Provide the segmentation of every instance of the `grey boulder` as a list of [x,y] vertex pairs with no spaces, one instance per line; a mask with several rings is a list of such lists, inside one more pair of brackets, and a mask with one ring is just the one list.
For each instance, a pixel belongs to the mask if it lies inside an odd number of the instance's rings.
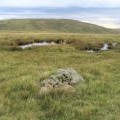
[[59,88],[62,86],[66,87],[64,86],[69,86],[69,88],[73,88],[71,87],[81,82],[84,82],[84,80],[75,70],[71,69],[58,69],[57,72],[41,82],[41,91],[45,91],[44,92],[51,90],[55,88]]

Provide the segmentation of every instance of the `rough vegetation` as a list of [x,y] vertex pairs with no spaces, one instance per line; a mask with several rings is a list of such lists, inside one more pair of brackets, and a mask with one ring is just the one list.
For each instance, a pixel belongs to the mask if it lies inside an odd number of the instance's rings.
[[[17,50],[21,50],[17,47],[20,45],[24,45],[32,43],[42,42],[46,41],[47,42],[54,42],[58,44],[64,44],[72,46],[78,49],[79,50],[94,50],[98,51],[104,44],[105,43],[109,44],[109,49],[119,49],[120,47],[120,35],[118,34],[100,34],[102,35],[96,34],[83,34],[63,33],[56,33],[52,34],[48,33],[32,33],[24,32],[20,33],[16,32],[1,32],[0,39],[0,43],[1,49],[4,45],[4,50],[5,48],[10,50],[10,49],[14,51]],[[117,44],[115,46],[111,45],[113,44]]]
[[[12,32],[8,33],[0,33],[0,120],[120,120],[120,70],[120,36],[111,34],[110,35],[86,34],[53,34],[27,33],[23,33]],[[57,89],[50,92],[46,94],[40,94],[40,84],[41,82],[60,68],[69,68],[73,68],[73,69],[85,79],[85,83],[74,85],[75,91],[70,92],[70,90]],[[58,39],[63,39],[70,43],[74,40],[79,44],[74,45],[64,45],[52,46],[38,47],[21,50],[17,48],[18,41],[26,42],[30,42],[42,40],[56,40]],[[80,47],[89,43],[105,43],[103,42],[114,43],[118,43],[117,48],[108,50],[110,51],[91,53],[74,48],[78,45]]]

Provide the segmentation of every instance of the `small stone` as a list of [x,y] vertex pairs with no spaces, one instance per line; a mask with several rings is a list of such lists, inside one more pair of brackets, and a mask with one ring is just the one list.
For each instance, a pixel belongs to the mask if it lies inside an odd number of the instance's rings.
[[70,83],[66,82],[61,83],[64,85],[68,85]]
[[58,86],[62,86],[64,84],[60,81],[58,84]]
[[75,92],[75,88],[70,85],[66,85],[68,84],[61,86],[60,88],[63,90],[71,92]]
[[46,83],[44,87],[46,87],[48,89],[53,89],[53,86],[48,83],[47,84]]
[[41,88],[40,92],[43,93],[45,93],[49,91],[50,90],[46,87],[41,87]]
[[58,85],[55,85],[54,88],[58,88]]

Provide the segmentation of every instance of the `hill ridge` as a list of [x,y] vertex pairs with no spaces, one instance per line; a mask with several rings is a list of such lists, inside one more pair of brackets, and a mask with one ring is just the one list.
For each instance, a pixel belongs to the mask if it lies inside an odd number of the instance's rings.
[[67,19],[36,19],[30,18],[32,19],[13,19],[1,20],[0,23],[0,30],[21,31],[39,31],[52,32],[56,32],[73,33],[102,33],[100,34],[107,33],[116,33],[118,32],[112,29],[110,29],[97,25],[95,25],[90,23],[82,22],[77,20]]

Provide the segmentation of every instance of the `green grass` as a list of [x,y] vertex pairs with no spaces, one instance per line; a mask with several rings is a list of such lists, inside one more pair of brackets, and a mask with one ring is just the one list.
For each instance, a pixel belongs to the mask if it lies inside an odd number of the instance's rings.
[[0,32],[0,48],[1,50],[5,49],[9,51],[10,50],[12,51],[19,50],[21,49],[17,47],[20,45],[22,45],[31,43],[35,42],[48,41],[48,42],[53,41],[59,43],[57,42],[61,41],[65,42],[68,45],[72,46],[79,50],[88,50],[93,49],[97,51],[99,49],[105,44],[103,43],[108,43],[111,49],[112,48],[113,50],[113,47],[110,45],[113,43],[117,43],[117,45],[114,49],[116,49],[120,50],[120,35],[118,34],[84,34],[66,33],[44,33],[36,32],[38,33],[32,32]]
[[[28,40],[28,42],[33,41],[37,38],[40,40],[46,39],[49,40],[64,39],[70,42],[71,38],[77,41],[81,40],[86,43],[93,42],[95,43],[100,42],[119,42],[120,36],[118,35],[98,35],[96,34],[90,35],[58,34],[48,34],[30,33],[0,33],[0,120],[120,120],[120,101],[120,73],[120,53],[119,49],[115,49],[103,52],[93,53],[89,53],[77,49],[71,45],[63,45],[43,47],[39,47],[23,50],[17,50],[7,49],[7,47],[12,47],[16,46],[16,39],[23,40],[23,41]],[[75,91],[56,90],[46,94],[40,94],[40,81],[55,71],[60,68],[71,68],[75,69],[78,73],[82,75],[85,80],[85,83],[76,85],[75,87]]]
[[50,31],[53,32],[71,33],[101,33],[99,34],[104,33],[118,33],[119,31],[102,27],[97,25],[92,24],[78,21],[77,20],[63,19],[13,19],[9,20],[4,20],[0,21],[0,30],[5,31],[3,30],[12,31],[10,30],[15,31],[38,31],[47,32],[49,33]]

